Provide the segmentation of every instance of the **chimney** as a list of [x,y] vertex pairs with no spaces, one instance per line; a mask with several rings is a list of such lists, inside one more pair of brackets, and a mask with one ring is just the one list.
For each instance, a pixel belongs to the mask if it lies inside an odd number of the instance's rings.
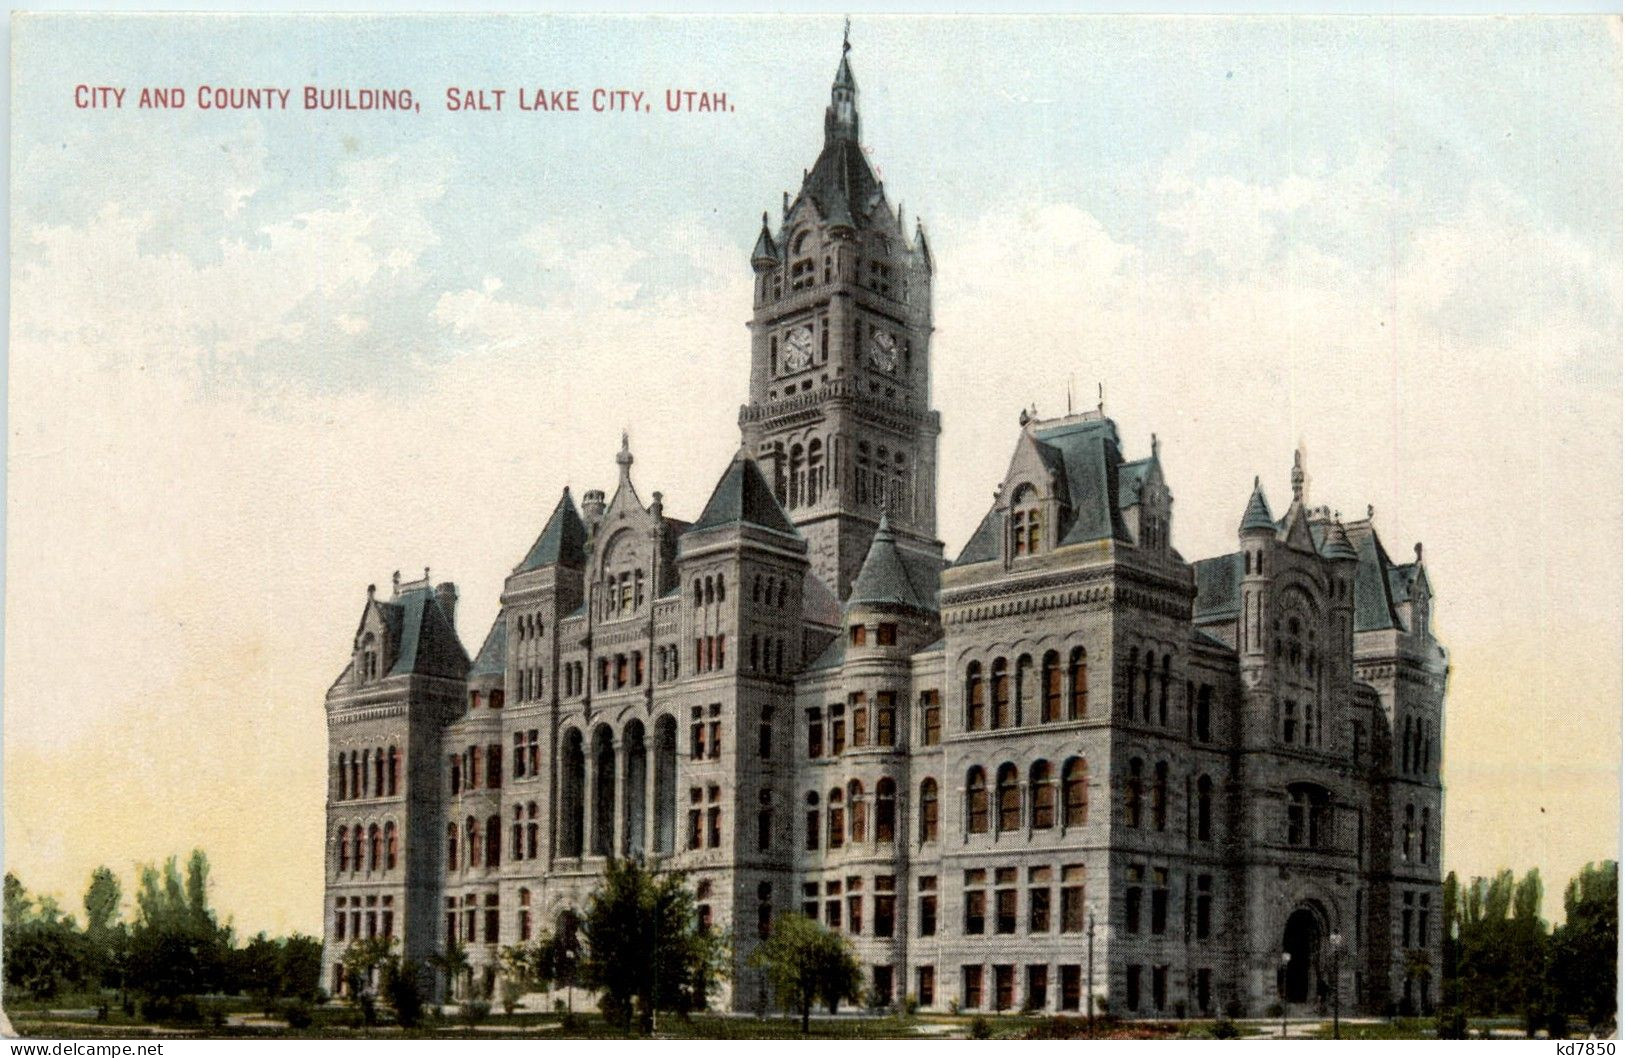
[[586,491],[583,496],[582,515],[589,529],[595,528],[601,522],[606,508],[604,491],[595,489]]
[[436,585],[434,589],[435,597],[447,620],[455,628],[455,609],[458,596],[454,582],[447,581]]

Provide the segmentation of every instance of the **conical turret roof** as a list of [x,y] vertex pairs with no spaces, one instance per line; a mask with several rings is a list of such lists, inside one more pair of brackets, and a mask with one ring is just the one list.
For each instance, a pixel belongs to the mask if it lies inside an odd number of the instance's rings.
[[567,486],[552,514],[534,544],[513,572],[525,572],[556,564],[580,566],[585,562],[586,529],[575,506]]
[[1255,477],[1254,487],[1239,527],[1239,532],[1261,529],[1273,532],[1277,529],[1259,480]]
[[691,532],[735,524],[749,524],[792,535],[798,534],[753,460],[741,448],[719,480],[701,515],[690,528]]

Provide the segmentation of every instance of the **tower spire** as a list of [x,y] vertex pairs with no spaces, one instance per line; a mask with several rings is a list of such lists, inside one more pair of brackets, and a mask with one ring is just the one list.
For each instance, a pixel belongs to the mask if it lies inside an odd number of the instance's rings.
[[826,112],[826,143],[841,141],[857,142],[859,138],[859,121],[856,106],[857,88],[848,57],[851,48],[849,36],[851,22],[848,18],[843,38],[841,57],[831,89],[831,103]]

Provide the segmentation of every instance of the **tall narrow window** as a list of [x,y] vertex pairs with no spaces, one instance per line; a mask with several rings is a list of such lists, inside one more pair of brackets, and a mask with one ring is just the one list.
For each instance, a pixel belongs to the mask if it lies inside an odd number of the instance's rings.
[[997,729],[1011,727],[1013,718],[1008,662],[1004,657],[995,659],[992,669],[993,718],[992,727]]
[[973,834],[986,833],[988,824],[988,798],[985,773],[981,767],[975,766],[968,770],[966,788],[967,818],[967,832]]
[[935,779],[927,778],[921,782],[919,807],[920,825],[920,839],[922,843],[936,841],[938,836],[938,787]]
[[877,783],[875,798],[875,840],[880,843],[892,843],[895,839],[896,815],[896,784],[889,778],[883,778]]
[[1051,829],[1055,824],[1055,796],[1056,792],[1050,762],[1041,760],[1032,765],[1030,771],[1030,783],[1031,825],[1034,830]]
[[1044,654],[1041,673],[1042,695],[1041,722],[1048,723],[1061,720],[1062,686],[1062,676],[1058,653],[1051,651]]
[[1082,647],[1074,647],[1070,654],[1068,679],[1070,695],[1069,702],[1069,719],[1081,719],[1087,715],[1087,666],[1086,653]]
[[997,787],[999,807],[999,832],[1011,832],[1020,829],[1021,811],[1021,793],[1017,770],[1014,764],[1006,763],[1000,766],[997,775]]
[[967,669],[966,684],[966,716],[965,725],[967,731],[977,731],[982,729],[985,723],[985,691],[980,662],[971,662]]
[[1065,822],[1067,827],[1083,826],[1087,823],[1088,811],[1088,771],[1086,761],[1081,758],[1073,757],[1066,761],[1063,768],[1063,794],[1065,806]]

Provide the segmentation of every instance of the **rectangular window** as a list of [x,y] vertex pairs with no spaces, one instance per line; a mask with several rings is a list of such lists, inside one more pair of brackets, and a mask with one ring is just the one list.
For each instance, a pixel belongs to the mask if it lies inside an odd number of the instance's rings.
[[926,746],[939,744],[941,737],[941,716],[940,693],[935,690],[928,690],[921,694],[921,744]]
[[1211,1010],[1211,1002],[1212,990],[1211,986],[1212,972],[1210,968],[1199,968],[1196,974],[1196,1005],[1198,1012],[1206,1014]]
[[866,645],[867,637],[867,630],[865,626],[860,624],[850,625],[849,636],[850,645],[855,646],[862,646]]
[[834,704],[829,707],[829,735],[830,753],[837,756],[845,750],[845,732],[844,705]]
[[825,900],[825,925],[829,930],[837,931],[841,930],[841,900],[837,898]]
[[807,721],[807,758],[812,759],[819,759],[823,754],[823,727],[821,719],[821,711],[817,708],[809,708],[806,713]]
[[1051,905],[1051,891],[1048,884],[1050,880],[1050,867],[1036,867],[1029,870],[1028,908],[1029,912],[1029,931],[1033,933],[1047,933],[1050,929]]
[[934,967],[929,965],[916,967],[916,998],[921,1007],[928,1008],[934,1005]]
[[1161,1011],[1166,1007],[1168,967],[1165,965],[1152,968],[1152,1001],[1154,1009]]
[[1141,982],[1142,967],[1138,965],[1128,965],[1127,972],[1125,1003],[1127,1010],[1137,1012],[1140,1006]]
[[895,895],[887,894],[877,894],[874,899],[874,936],[888,938],[894,936],[895,922]]
[[863,896],[856,894],[847,896],[847,906],[850,934],[859,935],[863,932]]
[[875,712],[875,745],[882,747],[893,747],[895,740],[895,718],[896,710],[895,701],[896,697],[894,691],[877,692]]
[[1078,1011],[1081,1007],[1081,988],[1082,966],[1075,964],[1069,964],[1060,966],[1060,1010],[1065,1011]]
[[1013,886],[996,888],[996,932],[1000,934],[1012,934],[1016,932],[1017,916],[1017,889]]
[[691,725],[690,730],[691,740],[690,753],[691,759],[698,760],[705,759],[705,727],[702,707],[696,706],[691,709]]
[[[1203,874],[1197,880],[1196,915],[1196,936],[1198,940],[1207,939],[1211,934],[1212,876]],[[1355,921],[1358,923],[1358,912]],[[1358,933],[1358,924],[1355,929]]]
[[868,745],[868,709],[866,692],[854,692],[849,697],[851,724],[851,739],[854,749]]
[[967,889],[964,895],[965,899],[965,934],[970,935],[979,935],[985,932],[986,897],[985,890],[979,889]]
[[967,1009],[979,1009],[983,1002],[983,967],[979,965],[969,965],[961,967],[962,989],[962,1006]]
[[1141,906],[1141,888],[1138,884],[1142,877],[1142,868],[1130,866],[1127,873],[1128,885],[1125,891],[1125,931],[1131,934],[1138,933],[1140,928]]
[[879,623],[877,631],[877,643],[881,646],[892,646],[896,644],[897,632],[897,627],[895,623]]
[[1039,964],[1027,966],[1026,993],[1024,1007],[1033,1010],[1045,1010],[1048,1006],[1048,966]]
[[773,711],[771,707],[763,707],[758,731],[758,756],[762,759],[771,759],[772,755],[773,731]]
[[1015,966],[1007,964],[994,965],[995,997],[995,1010],[1002,1011],[1013,1009],[1015,1003]]
[[918,879],[919,896],[918,935],[923,937],[936,935],[937,917],[937,880],[935,876],[925,876]]
[[1166,869],[1158,868],[1153,871],[1153,880],[1151,918],[1151,934],[1160,935],[1166,932],[1169,891],[1169,875]]
[[712,703],[709,707],[709,713],[710,721],[708,729],[709,740],[708,753],[710,759],[719,759],[721,752],[721,738],[720,703]]

